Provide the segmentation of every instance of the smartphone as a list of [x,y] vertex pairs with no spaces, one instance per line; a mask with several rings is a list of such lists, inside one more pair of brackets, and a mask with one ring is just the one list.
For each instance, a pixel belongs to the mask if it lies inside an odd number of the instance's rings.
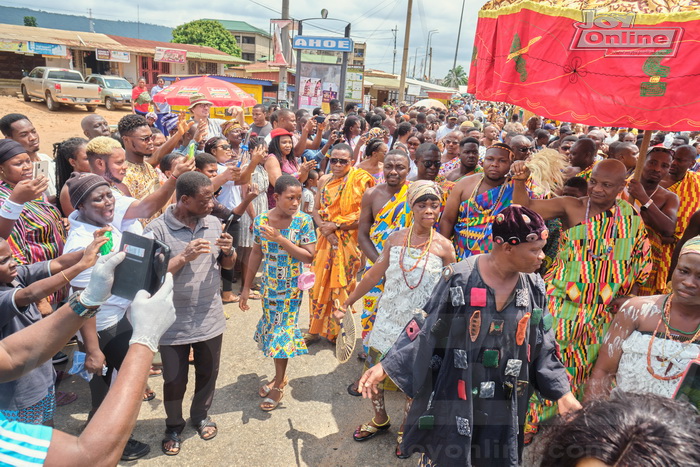
[[695,361],[691,361],[686,370],[682,380],[678,386],[675,394],[674,399],[685,401],[690,403],[700,410],[700,361],[696,360]]
[[325,122],[326,118],[327,117],[319,115],[315,117],[317,124],[321,124]]
[[42,176],[49,178],[50,162],[41,160],[39,161],[33,162],[33,179],[37,179],[38,177]]

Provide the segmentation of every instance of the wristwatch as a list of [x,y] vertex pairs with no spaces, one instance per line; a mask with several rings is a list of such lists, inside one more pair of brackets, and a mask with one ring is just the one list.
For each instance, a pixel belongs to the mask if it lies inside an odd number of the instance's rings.
[[648,199],[650,200],[639,208],[644,211],[645,211],[649,209],[649,208],[653,203],[653,199],[651,198]]
[[335,224],[336,230],[340,230],[341,228],[341,224],[336,222]]
[[81,291],[72,293],[68,300],[68,304],[71,309],[79,316],[88,319],[93,317],[99,310],[100,306],[87,307],[80,302]]

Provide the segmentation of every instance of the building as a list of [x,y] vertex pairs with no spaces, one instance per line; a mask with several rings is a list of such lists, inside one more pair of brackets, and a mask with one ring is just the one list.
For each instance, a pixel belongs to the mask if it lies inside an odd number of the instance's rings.
[[[224,75],[225,65],[238,65],[249,63],[210,47],[136,39],[102,34],[0,24],[0,80],[16,80],[18,86],[23,74],[38,66],[46,66],[76,69],[85,75],[96,73],[122,76],[134,84],[141,77],[145,77],[149,84],[155,84],[158,74],[217,74]],[[157,48],[171,51],[170,56],[176,59],[169,61],[156,61]]]
[[364,67],[365,63],[366,47],[366,43],[362,42],[354,42],[354,51],[349,57],[348,61],[348,65],[356,66],[360,66]]
[[242,52],[241,58],[250,62],[259,62],[264,60],[264,57],[270,56],[272,52],[272,39],[270,33],[249,24],[243,21],[223,20],[214,20],[221,23],[235,38],[241,48]]

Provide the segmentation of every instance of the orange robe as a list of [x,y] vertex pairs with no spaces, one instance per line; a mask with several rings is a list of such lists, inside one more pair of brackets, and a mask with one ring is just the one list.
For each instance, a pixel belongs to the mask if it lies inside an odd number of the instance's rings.
[[[339,240],[337,248],[333,248],[323,234],[319,236],[311,268],[315,275],[315,282],[310,294],[311,302],[309,333],[318,334],[333,341],[338,334],[338,327],[333,319],[334,301],[338,300],[340,304],[344,303],[356,285],[356,278],[361,262],[361,252],[358,245],[358,230],[354,229],[349,231],[339,229],[335,233]],[[319,216],[324,221],[345,224],[350,224],[359,220],[362,197],[366,189],[375,185],[375,180],[369,173],[361,169],[352,168],[343,179],[331,179],[321,190],[320,195]]]

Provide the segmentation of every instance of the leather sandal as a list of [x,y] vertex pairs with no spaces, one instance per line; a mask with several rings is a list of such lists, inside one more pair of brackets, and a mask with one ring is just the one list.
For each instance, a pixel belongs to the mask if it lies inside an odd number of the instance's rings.
[[[182,440],[180,437],[179,433],[169,430],[165,430],[165,437],[161,443],[161,447],[162,451],[165,455],[172,456],[178,455],[180,452]],[[170,449],[166,448],[166,443],[172,442]]]
[[398,432],[397,440],[397,444],[395,450],[395,454],[397,458],[404,459],[411,457],[411,454],[404,453],[401,449],[401,444],[403,440],[403,434],[405,434],[402,431]]
[[[375,425],[364,424],[357,428],[353,435],[353,439],[358,442],[362,442],[370,439],[374,437],[381,431],[387,430],[390,426],[390,418],[387,418],[387,420],[384,424],[380,425],[376,423],[373,416],[371,423]],[[364,432],[370,434],[363,437],[358,435]]]
[[[212,417],[208,417],[195,426],[196,429],[201,439],[205,440],[211,440],[217,435],[218,431],[217,424],[210,418]],[[208,428],[213,428],[213,431],[209,431],[207,435],[204,430]]]

